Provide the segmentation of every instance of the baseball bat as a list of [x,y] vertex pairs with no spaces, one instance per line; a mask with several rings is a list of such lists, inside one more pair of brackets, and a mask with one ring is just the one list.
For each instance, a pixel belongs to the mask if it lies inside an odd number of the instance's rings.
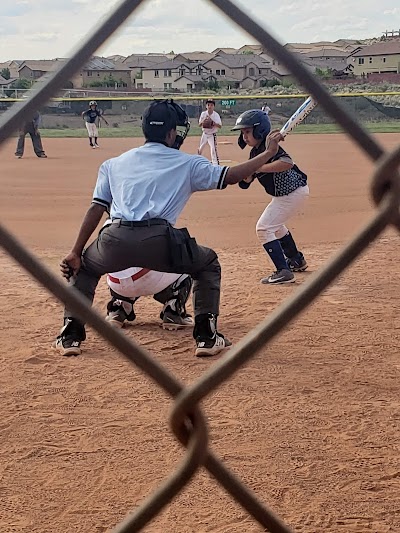
[[281,129],[280,133],[285,137],[306,118],[311,111],[316,107],[317,103],[310,95],[303,103],[293,114]]

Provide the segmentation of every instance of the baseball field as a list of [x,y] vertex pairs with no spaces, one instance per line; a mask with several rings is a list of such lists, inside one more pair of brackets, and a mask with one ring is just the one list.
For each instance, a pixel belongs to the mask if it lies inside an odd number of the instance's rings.
[[[400,326],[399,321],[400,251],[398,234],[389,229],[365,254],[298,319],[204,403],[214,451],[297,533],[383,533],[400,531]],[[5,533],[106,533],[147,496],[175,466],[184,453],[167,428],[171,400],[91,330],[80,357],[63,359],[50,347],[61,326],[62,306],[1,252],[0,451],[0,532]],[[187,226],[198,242],[215,248],[221,260],[223,285],[220,330],[236,343],[326,262],[371,216],[373,208],[368,191],[373,165],[345,135],[290,135],[283,145],[309,177],[310,198],[304,210],[288,224],[310,265],[293,286],[261,286],[258,279],[272,272],[271,266],[255,235],[255,224],[269,199],[257,182],[246,192],[236,187],[193,195],[177,226]],[[28,137],[24,159],[14,159],[15,139],[1,147],[1,217],[7,227],[54,272],[72,244],[92,194],[100,163],[142,143],[141,139],[100,139],[100,150],[91,150],[86,139],[42,139],[48,159],[36,159]],[[177,499],[145,529],[153,533],[254,533],[263,531],[203,470]],[[124,331],[145,347],[186,384],[200,376],[216,360],[196,360],[190,331],[166,332],[159,327],[159,304],[145,297],[136,304],[138,319]],[[228,165],[247,158],[230,137],[219,137],[220,158]],[[108,296],[105,281],[100,284],[94,305],[104,313]],[[383,146],[390,148],[398,144],[399,134],[376,134]],[[188,137],[183,150],[195,154],[199,138]]]

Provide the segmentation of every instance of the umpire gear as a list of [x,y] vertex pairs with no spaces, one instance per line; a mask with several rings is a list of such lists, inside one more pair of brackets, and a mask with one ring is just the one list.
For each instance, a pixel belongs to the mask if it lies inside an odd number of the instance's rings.
[[179,150],[183,143],[190,129],[190,123],[187,115],[181,106],[177,104],[170,98],[165,100],[155,100],[146,110],[142,118],[142,130],[147,142],[163,142],[167,134],[170,130],[177,130],[176,139],[172,148]]

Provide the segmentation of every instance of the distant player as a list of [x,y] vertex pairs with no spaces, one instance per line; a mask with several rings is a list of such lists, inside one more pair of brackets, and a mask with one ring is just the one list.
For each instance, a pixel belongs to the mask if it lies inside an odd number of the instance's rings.
[[206,102],[206,110],[201,113],[199,120],[199,125],[203,131],[198,150],[198,154],[201,155],[205,146],[208,143],[210,147],[212,165],[219,165],[219,160],[217,148],[217,130],[222,127],[222,124],[220,116],[215,110],[215,101],[209,98]]
[[[276,272],[260,281],[265,284],[274,284],[291,283],[295,281],[294,272],[306,271],[307,263],[302,253],[297,248],[295,241],[285,224],[301,207],[309,194],[309,188],[307,184],[307,176],[294,163],[289,155],[279,146],[277,153],[255,173],[239,182],[239,186],[243,189],[249,188],[252,182],[257,178],[267,193],[273,197],[257,222],[256,229],[257,235],[264,248],[275,266]],[[265,151],[268,145],[268,136],[271,130],[271,124],[267,112],[257,109],[244,112],[239,116],[233,129],[241,132],[237,142],[242,150],[247,145],[251,147],[250,160]]]
[[271,109],[267,104],[266,102],[262,107],[261,110],[265,112],[269,115],[271,111]]
[[25,145],[25,138],[28,133],[31,138],[33,146],[34,151],[37,157],[42,158],[48,158],[43,148],[41,137],[39,130],[40,120],[41,118],[39,112],[35,112],[33,118],[29,122],[25,122],[20,129],[17,144],[15,155],[19,160],[23,157]]
[[98,130],[96,124],[96,120],[102,120],[108,125],[107,121],[102,114],[102,111],[98,108],[96,100],[89,103],[89,109],[82,112],[82,116],[85,120],[86,126],[88,133],[90,145],[93,149],[99,148],[98,142]]

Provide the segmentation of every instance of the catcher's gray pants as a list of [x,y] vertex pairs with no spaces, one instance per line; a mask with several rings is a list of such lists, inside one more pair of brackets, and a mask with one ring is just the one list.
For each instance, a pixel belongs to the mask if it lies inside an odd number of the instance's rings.
[[[84,252],[82,258],[82,265],[77,275],[71,279],[70,283],[92,302],[94,298],[95,290],[101,276],[109,272],[116,272],[128,268],[133,265],[162,272],[181,273],[190,274],[194,281],[193,288],[193,300],[195,316],[208,313],[219,315],[221,269],[216,253],[211,249],[195,244],[195,260],[190,264],[186,263],[180,266],[171,254],[171,241],[169,235],[169,226],[164,220],[154,225],[132,226],[121,225],[114,223],[105,227],[94,242]],[[66,309],[63,316],[75,319],[74,314]]]
[[23,132],[19,134],[15,156],[22,156],[24,152],[25,141],[25,137],[28,133],[32,140],[34,151],[37,156],[43,155],[45,153],[42,144],[40,133],[35,131],[33,127],[28,128]]

